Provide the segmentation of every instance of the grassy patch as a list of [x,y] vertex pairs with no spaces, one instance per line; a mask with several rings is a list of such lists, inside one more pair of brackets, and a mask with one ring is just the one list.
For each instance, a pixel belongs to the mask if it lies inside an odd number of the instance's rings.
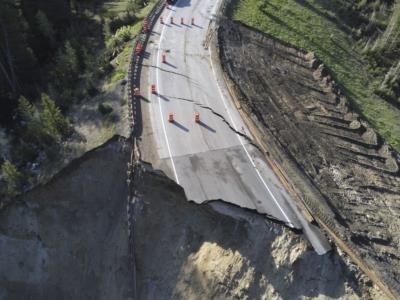
[[332,0],[311,0],[307,1],[293,0],[237,0],[230,14],[232,18],[270,34],[275,37],[310,51],[314,51],[317,55],[331,71],[346,94],[360,113],[364,116],[393,147],[400,151],[400,111],[377,96],[373,92],[377,80],[369,72],[362,55],[349,35],[340,23],[336,22],[332,10]]
[[120,69],[117,69],[112,73],[111,82],[114,83],[119,80],[122,80],[125,76],[125,71]]

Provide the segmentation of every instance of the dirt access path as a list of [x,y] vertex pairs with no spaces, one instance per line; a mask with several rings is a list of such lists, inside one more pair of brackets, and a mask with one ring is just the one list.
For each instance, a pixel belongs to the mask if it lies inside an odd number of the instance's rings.
[[242,108],[258,127],[258,131],[263,133],[262,143],[267,146],[270,157],[279,164],[307,203],[321,218],[331,220],[335,229],[348,244],[352,246],[367,263],[394,292],[400,294],[400,255],[399,251],[400,239],[400,187],[399,156],[360,116],[351,109],[349,102],[329,75],[328,71],[312,54],[275,40],[264,34],[235,22],[223,21],[218,32],[221,63],[234,87]]

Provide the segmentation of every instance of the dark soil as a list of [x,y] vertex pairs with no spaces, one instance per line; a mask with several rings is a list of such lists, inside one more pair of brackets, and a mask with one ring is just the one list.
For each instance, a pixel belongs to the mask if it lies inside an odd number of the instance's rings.
[[351,107],[346,97],[330,76],[328,71],[312,54],[275,40],[260,32],[231,21],[223,21],[218,32],[221,63],[230,80],[236,85],[236,90],[243,109],[252,119],[264,134],[263,141],[269,147],[272,158],[277,161],[293,181],[294,185],[305,195],[309,195],[310,183],[316,197],[307,197],[307,201],[319,212],[327,216],[334,216],[334,227],[342,236],[395,293],[400,293],[400,254],[399,250],[400,238],[400,185],[399,156]]

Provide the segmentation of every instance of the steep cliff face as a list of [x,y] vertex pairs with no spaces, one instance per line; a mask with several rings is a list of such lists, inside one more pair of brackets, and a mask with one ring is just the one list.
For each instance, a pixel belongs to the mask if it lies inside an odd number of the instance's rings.
[[303,237],[256,214],[219,201],[201,205],[187,202],[183,191],[175,183],[145,167],[141,167],[135,179],[136,187],[134,202],[133,230],[137,279],[136,282],[138,299],[308,299],[363,299],[374,298],[385,299],[358,270],[354,265],[349,264],[335,252],[320,256],[315,253]]
[[128,299],[132,292],[132,275],[128,259],[128,236],[126,222],[126,199],[128,191],[126,185],[126,169],[127,153],[121,152],[121,143],[114,139],[101,147],[74,161],[48,183],[22,196],[0,212],[0,299]]
[[301,236],[256,214],[219,201],[201,205],[188,202],[182,189],[162,174],[156,172],[147,164],[139,164],[135,169],[131,201],[127,204],[126,168],[130,153],[123,150],[125,142],[114,139],[103,146],[74,161],[47,184],[39,187],[21,197],[0,212],[0,299],[225,299],[367,299],[373,297],[384,299],[358,270],[335,252],[319,257]]

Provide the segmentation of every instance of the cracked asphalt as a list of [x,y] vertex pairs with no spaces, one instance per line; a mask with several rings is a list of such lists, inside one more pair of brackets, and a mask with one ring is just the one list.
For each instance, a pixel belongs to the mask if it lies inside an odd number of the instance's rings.
[[[281,221],[291,228],[299,229],[310,233],[309,239],[319,253],[325,253],[330,247],[318,229],[307,223],[286,191],[265,160],[262,153],[253,145],[251,135],[233,103],[222,79],[219,69],[211,59],[211,49],[204,49],[203,43],[206,38],[209,25],[212,21],[221,1],[179,0],[175,5],[165,9],[162,14],[165,23],[158,22],[153,29],[152,35],[146,50],[150,55],[142,62],[147,70],[145,79],[147,92],[142,92],[145,98],[142,104],[148,112],[151,125],[143,136],[153,136],[154,146],[150,151],[157,152],[158,162],[150,161],[184,188],[187,198],[198,203],[219,199],[249,209],[255,210],[273,219]],[[150,84],[155,84],[157,92],[153,95],[150,90]],[[174,122],[167,122],[169,112],[174,114]],[[200,122],[196,123],[193,118],[196,112],[200,114]],[[166,62],[162,62],[162,55],[166,55]],[[172,16],[175,23],[169,23]],[[194,25],[190,24],[194,17]],[[180,24],[183,17],[184,24]]]

